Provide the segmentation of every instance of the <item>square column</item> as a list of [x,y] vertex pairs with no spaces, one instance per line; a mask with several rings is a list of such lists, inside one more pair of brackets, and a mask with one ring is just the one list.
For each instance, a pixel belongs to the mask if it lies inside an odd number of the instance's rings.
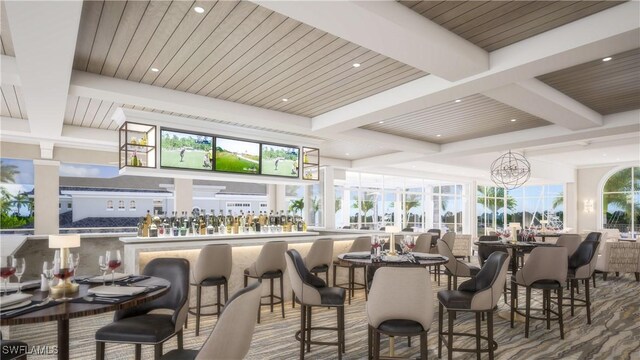
[[193,208],[193,179],[188,179],[174,178],[174,198],[174,209],[179,213],[185,211],[190,214]]
[[59,234],[59,174],[60,162],[48,160],[33,160],[34,170],[34,235],[40,235]]

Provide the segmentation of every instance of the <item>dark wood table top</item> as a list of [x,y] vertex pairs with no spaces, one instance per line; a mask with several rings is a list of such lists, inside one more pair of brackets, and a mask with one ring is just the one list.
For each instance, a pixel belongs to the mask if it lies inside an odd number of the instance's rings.
[[450,261],[447,257],[437,254],[419,253],[415,252],[414,255],[421,257],[429,257],[432,259],[419,259],[417,263],[402,261],[373,261],[369,258],[345,258],[345,255],[366,255],[368,252],[356,252],[352,253],[347,253],[338,255],[339,261],[347,265],[351,264],[355,265],[380,267],[385,266],[420,267],[424,267],[442,265]]
[[[156,290],[138,295],[127,301],[115,304],[93,303],[87,303],[59,302],[58,305],[48,307],[35,311],[9,318],[0,319],[0,325],[4,326],[45,322],[50,321],[65,320],[95,315],[107,312],[134,307],[143,303],[151,301],[160,297],[169,291],[170,282],[164,279],[155,277],[150,278],[132,284],[132,286],[166,286]],[[88,290],[93,287],[103,285],[99,283],[97,284],[80,284],[78,292],[65,294],[69,298],[80,298],[88,295]],[[34,291],[23,291],[34,294],[32,299],[37,301],[45,299],[49,293],[38,290]]]

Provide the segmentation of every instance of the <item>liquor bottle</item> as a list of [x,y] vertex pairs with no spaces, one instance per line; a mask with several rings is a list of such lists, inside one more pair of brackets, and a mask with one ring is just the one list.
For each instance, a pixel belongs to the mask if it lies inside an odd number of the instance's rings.
[[207,227],[204,214],[200,214],[199,221],[199,225],[200,235],[206,235],[207,233]]
[[186,216],[186,212],[183,211],[182,213],[180,229],[180,236],[185,236],[187,235],[188,223],[188,219]]
[[275,217],[272,209],[269,214],[269,225],[272,226],[277,225],[276,220],[276,215]]
[[279,220],[279,225],[281,226],[285,226],[287,221],[287,216],[285,214],[284,210],[281,210]]
[[305,231],[305,227],[304,222],[301,216],[299,216],[297,222],[297,231],[301,232],[304,231]]
[[309,163],[308,156],[307,152],[305,152],[303,156],[303,163],[307,164]]
[[226,223],[226,233],[228,234],[232,234],[233,225],[234,219],[232,215],[232,211],[230,210],[228,210],[228,215],[227,215],[225,223]]
[[238,233],[244,233],[245,231],[246,218],[244,213],[242,209],[240,212],[240,214],[237,218],[238,226],[239,224],[239,229]]
[[143,237],[143,226],[145,219],[143,216],[139,221],[137,225],[137,236],[139,237]]
[[246,225],[250,227],[253,223],[253,220],[254,216],[251,211],[248,211],[246,218]]
[[147,214],[144,219],[143,227],[142,234],[143,232],[143,237],[149,237],[149,229],[151,222],[151,217],[150,212],[151,211],[147,210]]
[[239,217],[237,216],[233,216],[233,220],[232,233],[234,234],[238,234],[239,232]]
[[135,150],[133,153],[132,159],[131,157],[130,164],[131,166],[136,167],[140,166],[140,162],[137,156],[137,152]]
[[213,214],[213,208],[209,214],[206,218],[207,233],[208,235],[212,235],[214,234],[214,230],[215,228],[213,223],[214,223],[215,216]]
[[172,235],[175,237],[179,236],[180,226],[180,222],[175,211],[174,210],[173,215],[174,215],[172,219]]
[[149,228],[149,237],[158,237],[158,228],[155,222],[152,222]]
[[264,224],[265,226],[265,216],[261,210],[259,214],[258,221],[261,228]]

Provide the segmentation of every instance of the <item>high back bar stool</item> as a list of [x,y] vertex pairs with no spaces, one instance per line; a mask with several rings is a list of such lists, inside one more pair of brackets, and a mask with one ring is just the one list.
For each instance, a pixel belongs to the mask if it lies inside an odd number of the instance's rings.
[[[368,297],[366,289],[367,278],[366,267],[365,265],[356,265],[354,264],[344,265],[338,260],[333,261],[333,281],[334,287],[338,287],[346,289],[348,293],[348,303],[351,304],[351,297],[355,295],[355,290],[364,289],[365,291],[365,299],[369,298]],[[348,252],[355,252],[370,251],[371,247],[371,236],[362,236],[355,239]],[[348,268],[348,282],[339,284],[336,281],[338,267],[343,268]],[[359,283],[355,281],[355,270],[358,268],[363,269],[363,282]]]
[[[453,352],[475,352],[479,359],[482,352],[488,352],[490,360],[494,359],[494,351],[498,348],[498,344],[493,340],[493,315],[500,297],[505,280],[508,266],[509,254],[496,252],[490,255],[485,264],[475,278],[463,282],[457,290],[443,290],[438,292],[439,308],[439,328],[438,357],[441,357],[443,343],[448,347],[448,360],[453,359]],[[476,320],[476,334],[454,332],[454,318],[456,312],[474,312]],[[476,349],[460,348],[453,348],[453,335],[472,337],[476,337]],[[487,337],[481,336],[481,317],[483,313],[487,313]],[[444,307],[448,311],[448,327],[447,332],[443,332]],[[481,339],[487,340],[488,348],[481,348]]]
[[[571,316],[574,316],[574,306],[582,306],[586,307],[587,317],[587,323],[591,325],[591,305],[589,283],[595,271],[598,255],[599,240],[589,241],[584,240],[568,260],[568,278],[570,282],[570,298]],[[580,280],[585,280],[585,299],[576,299],[574,292]],[[583,304],[575,304],[576,301]]]
[[[459,260],[454,256],[452,251],[456,233],[450,232],[444,235],[443,239],[438,241],[438,252],[449,259],[445,266],[445,274],[448,275],[447,289],[452,290],[452,281],[454,291],[457,287],[457,277],[474,277],[481,269],[473,265]],[[453,234],[450,237],[449,234]]]
[[[296,332],[295,338],[300,342],[300,360],[304,359],[306,347],[306,352],[310,352],[311,345],[329,345],[338,347],[338,359],[342,359],[342,355],[346,350],[345,342],[344,319],[344,311],[345,289],[337,287],[328,287],[323,280],[309,272],[301,256],[296,250],[292,249],[287,251],[285,256],[287,264],[287,269],[296,300],[300,303],[301,315],[301,323],[300,330]],[[337,314],[336,328],[326,327],[312,327],[312,307],[336,308]],[[316,341],[310,339],[313,330],[333,330],[337,332],[337,342]]]
[[[326,284],[329,284],[329,267],[332,262],[333,256],[334,239],[319,239],[314,241],[307,255],[304,259],[305,265],[310,272],[316,276],[320,273],[325,273],[325,280]],[[295,294],[292,297],[292,307],[295,308]]]
[[[260,308],[263,306],[270,306],[270,310],[273,314],[274,309],[274,305],[281,304],[282,318],[285,318],[284,301],[283,275],[286,268],[286,264],[284,255],[288,248],[288,243],[284,241],[271,241],[264,244],[256,261],[244,270],[244,287],[247,287],[249,278],[264,280],[267,279],[270,281],[270,294],[262,297],[271,299],[269,303],[264,303],[260,302]],[[280,285],[280,296],[274,295],[274,279],[279,279]],[[257,317],[258,324],[260,323],[261,315],[259,309]]]
[[372,283],[368,300],[366,306],[366,310],[368,321],[368,339],[369,359],[380,359],[380,334],[394,337],[398,336],[420,336],[420,355],[422,360],[427,360],[427,335],[433,319],[433,293],[430,276],[427,269],[421,268],[407,268],[385,267],[377,270]]
[[582,240],[581,241],[580,235],[576,234],[563,234],[557,239],[556,244],[558,246],[563,247],[567,249],[567,256],[571,256],[575,252],[579,246]]
[[[228,281],[230,277],[232,269],[232,247],[228,244],[212,244],[203,247],[197,259],[195,266],[192,271],[191,286],[196,286],[196,307],[190,307],[189,313],[196,316],[196,322],[195,335],[199,337],[200,321],[200,316],[220,315],[222,303],[221,296],[221,287],[224,291],[224,300],[226,305],[228,298]],[[202,287],[212,287],[215,286],[217,291],[216,303],[201,305],[202,291]],[[212,307],[216,306],[216,312],[202,313],[202,308]]]
[[[563,287],[567,278],[567,268],[568,264],[567,249],[563,247],[539,247],[533,249],[524,265],[516,274],[511,276],[511,311],[510,324],[512,329],[514,326],[514,317],[516,312],[526,317],[525,322],[525,338],[529,337],[529,329],[530,319],[546,320],[547,324],[547,329],[550,329],[550,324],[551,320],[559,320],[560,338],[564,339],[563,317],[562,306],[562,297]],[[531,293],[532,289],[542,290],[543,294],[542,309],[531,309]],[[525,313],[523,314],[517,306],[518,286],[522,286],[526,288],[526,298]],[[551,310],[551,291],[557,291],[557,311]],[[542,311],[547,317],[531,316],[531,310]],[[551,319],[551,314],[555,315],[555,318]]]
[[416,238],[415,243],[416,245],[412,252],[429,253],[431,249],[431,241],[434,236],[433,234],[429,233],[422,233]]

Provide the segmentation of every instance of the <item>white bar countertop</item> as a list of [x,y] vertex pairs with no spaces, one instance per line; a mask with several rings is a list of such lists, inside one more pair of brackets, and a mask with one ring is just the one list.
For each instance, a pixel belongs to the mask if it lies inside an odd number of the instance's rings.
[[290,238],[294,237],[319,236],[319,232],[290,232],[268,233],[253,233],[231,234],[226,234],[180,236],[139,237],[121,237],[120,241],[126,244],[161,243],[177,243],[199,241],[210,241],[229,240],[234,243],[238,240],[255,239]]

